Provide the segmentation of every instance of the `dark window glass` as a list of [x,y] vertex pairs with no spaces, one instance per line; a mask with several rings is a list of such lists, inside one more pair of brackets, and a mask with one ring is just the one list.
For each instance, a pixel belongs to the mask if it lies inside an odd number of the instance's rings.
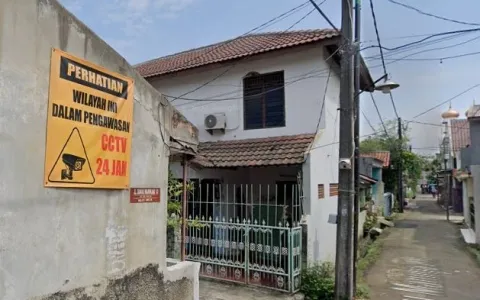
[[244,88],[244,129],[257,129],[264,128],[281,127],[285,126],[285,105],[284,82],[284,71],[274,73],[254,75],[244,78],[243,86]]

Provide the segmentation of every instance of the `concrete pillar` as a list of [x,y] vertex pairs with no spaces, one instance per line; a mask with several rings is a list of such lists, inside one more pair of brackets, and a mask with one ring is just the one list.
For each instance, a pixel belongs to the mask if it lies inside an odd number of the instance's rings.
[[475,228],[471,228],[475,231],[476,240],[476,243],[480,244],[480,190],[480,165],[472,165],[471,168],[471,173],[473,180],[473,193],[475,208]]
[[463,209],[463,213],[465,221],[465,222],[469,228],[471,226],[470,213],[469,202],[468,197],[469,199],[468,189],[468,185],[467,180],[469,179],[466,179],[462,181],[462,195]]

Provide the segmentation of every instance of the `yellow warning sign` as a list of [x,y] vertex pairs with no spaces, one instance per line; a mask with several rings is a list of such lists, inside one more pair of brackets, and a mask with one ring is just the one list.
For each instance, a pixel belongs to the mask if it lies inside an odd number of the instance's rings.
[[49,102],[47,122],[47,136],[45,166],[45,187],[100,188],[123,189],[129,187],[133,108],[133,80],[127,77],[110,71],[57,49],[52,49]]

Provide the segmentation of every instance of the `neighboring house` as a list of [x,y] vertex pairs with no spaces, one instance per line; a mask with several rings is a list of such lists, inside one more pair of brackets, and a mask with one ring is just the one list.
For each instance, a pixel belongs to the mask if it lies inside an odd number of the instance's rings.
[[362,155],[360,159],[360,168],[359,168],[361,188],[360,203],[361,206],[364,205],[367,198],[370,198],[376,203],[383,200],[383,190],[382,173],[382,169],[384,165],[383,161],[379,159],[374,157],[370,157]]
[[[480,206],[480,112],[480,105],[473,105],[467,112],[467,122],[463,122],[462,126],[457,128],[457,132],[461,132],[462,142],[457,144],[460,151],[458,168],[454,173],[455,179],[462,183],[462,199],[465,222],[469,229],[462,230],[465,241],[480,244],[480,222],[475,222],[480,219],[480,211],[475,208]],[[455,143],[455,137],[452,142]],[[454,128],[452,126],[452,133]],[[464,147],[459,147],[464,145]]]
[[[137,70],[157,89],[168,96],[177,109],[199,128],[199,155],[189,162],[188,177],[196,187],[189,200],[188,215],[206,226],[189,230],[187,238],[187,259],[202,262],[201,274],[205,276],[266,286],[287,291],[298,290],[302,261],[335,261],[336,226],[329,223],[329,216],[337,213],[338,180],[339,98],[339,64],[338,47],[340,39],[336,31],[327,29],[249,35],[224,42],[163,57],[137,65]],[[361,83],[363,90],[372,91],[373,82],[362,60]],[[180,162],[171,161],[171,169],[179,179],[183,176]]]
[[454,169],[458,168],[461,164],[461,157],[460,153],[461,149],[468,147],[470,144],[470,128],[469,123],[467,119],[455,119],[450,121],[450,125],[451,145],[450,149],[451,153],[451,168]]
[[363,226],[365,222],[367,213],[367,201],[373,200],[375,204],[378,203],[377,198],[378,186],[382,184],[382,175],[383,161],[373,157],[361,157],[359,163],[359,169],[360,185],[359,206],[360,210],[358,218],[359,228],[358,232],[358,236],[360,239],[363,235]]
[[455,212],[461,213],[463,210],[463,195],[461,182],[456,179],[453,175],[462,164],[461,159],[461,150],[469,146],[470,144],[470,127],[468,119],[453,119],[446,123],[446,128],[445,130],[447,138],[444,137],[444,141],[445,145],[448,145],[448,152],[445,152],[445,147],[441,144],[442,168],[444,167],[444,160],[447,159],[447,170],[439,173],[440,182],[439,187],[441,193],[441,197],[439,199],[440,204],[444,204],[448,193],[442,192],[441,191],[445,189],[445,184],[448,179],[451,186],[451,201],[450,205]]
[[[376,152],[361,153],[362,159],[369,158],[375,159],[372,162],[372,173],[371,177],[377,181],[377,182],[372,185],[372,198],[375,203],[379,203],[383,204],[384,191],[383,172],[384,169],[388,169],[390,166],[390,151],[374,151]],[[381,161],[381,164],[377,163]]]

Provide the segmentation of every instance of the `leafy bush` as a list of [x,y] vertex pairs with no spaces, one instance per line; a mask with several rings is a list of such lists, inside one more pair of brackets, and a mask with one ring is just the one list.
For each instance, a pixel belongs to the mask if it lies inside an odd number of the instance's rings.
[[[175,179],[173,173],[169,169],[168,180],[168,192],[167,215],[168,213],[167,222],[167,226],[171,228],[177,228],[181,226],[182,222],[181,216],[182,208],[182,202],[180,197],[183,193],[183,182]],[[201,222],[196,218],[192,220],[187,220],[187,226],[192,227],[200,228],[204,226]],[[186,187],[187,193],[192,193],[194,188],[192,182],[187,182]]]
[[318,299],[322,299],[327,300],[334,299],[334,287],[335,283],[334,274],[334,265],[329,262],[324,262],[322,263],[313,265],[313,266],[305,268],[302,272],[301,277],[301,283],[300,292],[304,294],[306,299],[314,300]]
[[378,220],[377,213],[367,212],[367,214],[365,222],[363,226],[363,228],[364,232],[368,232],[377,224]]

